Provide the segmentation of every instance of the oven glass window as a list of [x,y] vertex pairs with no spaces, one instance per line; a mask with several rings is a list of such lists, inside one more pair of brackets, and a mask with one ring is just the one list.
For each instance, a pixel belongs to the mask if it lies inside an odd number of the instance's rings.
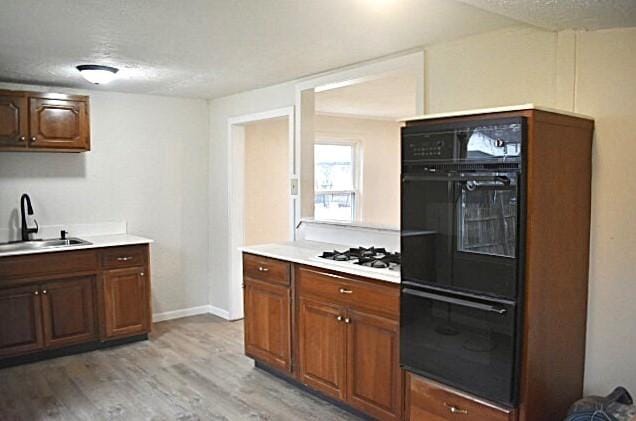
[[461,186],[460,201],[458,212],[458,250],[462,252],[485,254],[498,256],[517,257],[516,247],[517,217],[517,195],[515,186],[509,185],[503,188],[495,183],[475,181],[468,181]]

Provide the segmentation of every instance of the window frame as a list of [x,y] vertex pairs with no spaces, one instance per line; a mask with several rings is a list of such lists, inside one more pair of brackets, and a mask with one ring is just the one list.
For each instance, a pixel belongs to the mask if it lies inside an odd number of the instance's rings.
[[[317,135],[314,142],[314,146],[319,145],[352,146],[352,163],[353,169],[352,174],[353,180],[353,189],[349,190],[316,190],[315,175],[313,184],[314,192],[314,219],[322,221],[333,221],[351,223],[361,219],[362,199],[362,193],[361,189],[362,183],[362,174],[361,170],[362,162],[360,140],[352,136],[347,136],[342,138],[331,135]],[[352,194],[352,218],[348,220],[318,219],[315,214],[315,199],[317,195],[320,194]],[[314,155],[313,166],[315,172],[316,161]]]

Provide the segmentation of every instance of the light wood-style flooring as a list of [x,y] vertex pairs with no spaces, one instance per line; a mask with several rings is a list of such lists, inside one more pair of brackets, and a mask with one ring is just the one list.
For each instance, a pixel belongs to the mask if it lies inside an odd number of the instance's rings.
[[18,420],[31,421],[55,419],[60,420],[265,420],[357,420],[354,416],[311,395],[261,370],[254,368],[253,361],[243,355],[243,322],[228,322],[210,315],[203,315],[155,324],[150,340],[11,368],[0,369],[0,420]]

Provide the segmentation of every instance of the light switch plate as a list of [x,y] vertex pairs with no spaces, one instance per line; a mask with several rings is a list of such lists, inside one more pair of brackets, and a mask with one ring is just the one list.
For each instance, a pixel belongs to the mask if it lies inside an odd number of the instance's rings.
[[298,195],[298,179],[296,178],[291,178],[290,181],[290,193],[293,197],[294,196]]

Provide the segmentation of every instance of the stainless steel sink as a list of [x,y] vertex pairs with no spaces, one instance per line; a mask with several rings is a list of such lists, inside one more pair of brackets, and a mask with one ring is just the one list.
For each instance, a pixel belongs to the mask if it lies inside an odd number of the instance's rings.
[[41,240],[19,241],[0,244],[0,253],[7,252],[22,251],[46,249],[51,249],[82,245],[90,245],[90,242],[77,238],[70,238],[66,239],[55,239]]

